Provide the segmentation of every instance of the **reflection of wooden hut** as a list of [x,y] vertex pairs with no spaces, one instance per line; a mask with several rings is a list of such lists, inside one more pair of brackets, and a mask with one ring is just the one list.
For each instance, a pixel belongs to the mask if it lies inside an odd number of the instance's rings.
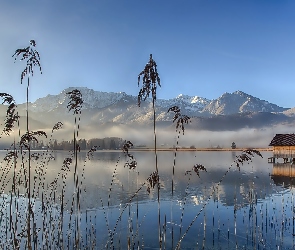
[[275,163],[273,164],[272,175],[275,176],[280,176],[291,177],[295,177],[295,168],[293,164],[289,163]]
[[278,176],[272,175],[271,178],[274,182],[275,185],[282,186],[286,188],[287,187],[295,187],[295,179],[294,177],[282,176]]
[[289,187],[290,186],[294,187],[295,185],[295,168],[293,164],[291,163],[274,163],[273,166],[271,177],[271,178],[274,182],[277,185],[281,185],[285,187]]
[[284,160],[284,162],[288,162],[288,159],[290,159],[290,161],[295,161],[295,134],[276,134],[269,145],[273,147],[273,157],[272,157],[268,159],[272,162],[275,162],[276,157],[277,159],[280,158]]

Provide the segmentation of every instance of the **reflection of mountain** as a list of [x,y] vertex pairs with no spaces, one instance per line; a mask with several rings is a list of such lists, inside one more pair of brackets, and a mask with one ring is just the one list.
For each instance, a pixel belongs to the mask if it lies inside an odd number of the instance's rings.
[[[85,171],[82,181],[81,209],[92,208],[99,208],[102,206],[101,199],[103,200],[103,207],[107,206],[109,200],[111,207],[128,202],[130,198],[146,180],[154,170],[154,154],[146,152],[134,152],[134,156],[138,162],[138,167],[135,171],[131,171],[124,167],[125,160],[121,152],[105,152],[101,151],[93,154],[90,160],[86,159],[86,152],[79,154],[78,161],[79,166],[78,170],[80,174]],[[182,201],[186,198],[188,203],[195,204],[196,200],[201,200],[206,201],[225,173],[228,169],[234,157],[231,152],[209,152],[199,152],[195,158],[195,153],[187,152],[178,152],[176,162],[174,189],[175,188],[173,199],[178,201]],[[253,164],[244,164],[239,172],[234,165],[222,181],[215,194],[212,199],[217,200],[224,205],[229,206],[244,207],[258,199],[265,199],[275,193],[270,176],[271,169],[268,170],[267,157],[263,158],[254,158]],[[158,155],[161,187],[160,198],[164,200],[171,200],[171,185],[173,156],[173,152],[163,152]],[[65,152],[57,152],[54,156],[56,160],[50,162],[46,176],[48,181],[52,181],[61,167],[63,159],[70,155]],[[188,180],[189,176],[184,174],[197,162],[204,164],[207,168],[207,172],[201,172],[199,178],[193,171],[190,177],[189,187],[187,190]],[[74,167],[70,166],[71,173],[68,173],[66,191],[65,195],[69,195],[65,199],[71,201],[74,188],[73,175]],[[156,189],[149,195],[146,190],[147,190],[145,185],[135,199],[142,202],[156,198]],[[272,176],[272,179],[277,183],[277,179]],[[59,193],[61,186],[57,187]],[[119,156],[121,157],[118,163]]]
[[[52,240],[60,241],[60,232],[65,232],[63,239],[74,243],[78,224],[82,242],[93,242],[98,249],[105,249],[110,239],[110,233],[114,236],[115,248],[128,246],[131,233],[134,241],[144,242],[145,248],[158,249],[158,234],[157,230],[159,210],[161,224],[165,223],[167,249],[175,249],[170,244],[174,245],[173,236],[177,242],[188,225],[192,225],[181,249],[192,249],[193,244],[199,246],[206,243],[206,249],[238,249],[272,249],[280,244],[281,249],[293,249],[292,220],[294,192],[290,193],[286,192],[282,195],[272,195],[282,188],[273,185],[269,175],[272,170],[268,168],[267,157],[271,153],[264,153],[265,158],[254,159],[252,163],[241,166],[241,172],[234,165],[224,179],[222,178],[235,157],[231,152],[193,152],[177,152],[175,182],[175,196],[171,196],[171,180],[172,174],[173,152],[158,152],[161,189],[160,194],[160,210],[157,201],[157,193],[155,189],[149,196],[144,186],[138,195],[134,195],[154,169],[154,152],[133,152],[139,164],[135,172],[124,168],[124,158],[119,152],[100,152],[94,153],[90,160],[86,160],[85,152],[79,154],[78,161],[79,187],[81,192],[79,198],[79,210],[83,212],[79,215],[76,209],[72,209],[77,195],[73,178],[75,169],[73,163],[69,168],[63,199],[64,213],[61,218],[59,197],[61,193],[61,180],[52,193],[43,190],[49,201],[53,202],[52,198],[57,199],[51,213],[51,203],[47,203],[44,216],[43,207],[38,199],[34,206],[34,221],[42,231],[37,235],[38,249],[42,248],[44,235],[53,236],[48,238],[55,247],[59,244]],[[0,224],[1,231],[0,235],[1,239],[10,240],[6,236],[10,229],[9,213],[11,208],[17,201],[9,202],[11,195],[2,195],[0,197],[6,209],[5,217]],[[51,162],[47,170],[46,179],[49,183],[54,179],[61,167],[64,158],[70,155],[59,151],[54,154],[56,160]],[[207,172],[200,173],[200,179],[193,171],[191,176],[184,173],[192,167],[196,160],[207,167]],[[23,205],[17,211],[21,219],[17,222],[23,226],[18,227],[19,233],[25,227],[27,217],[19,213],[28,209],[23,204],[22,198],[17,200]],[[215,197],[210,198],[213,188],[222,180]],[[130,196],[134,198],[129,206]],[[200,209],[206,201],[204,210]],[[116,161],[121,155],[121,161]],[[183,228],[182,234],[179,229]],[[171,235],[173,229],[175,234]]]
[[[265,199],[273,194],[275,191],[272,186],[272,181],[270,177],[270,173],[265,166],[269,166],[265,160],[260,158],[256,158],[253,165],[249,164],[245,164],[239,172],[234,166],[223,180],[213,198],[227,206],[243,207],[256,201]],[[208,153],[198,154],[199,162],[206,161],[205,165],[208,172],[202,172],[199,178],[193,171],[190,181],[188,192],[186,191],[188,182],[188,177],[185,173],[185,169],[189,169],[196,159],[192,153],[178,153],[175,175],[175,185],[174,200],[183,201],[186,197],[188,202],[193,203],[197,200],[206,201],[230,165],[233,159],[232,153],[210,153],[210,159],[208,159]],[[153,161],[155,156],[151,153],[136,153],[135,156],[138,162],[138,177],[135,171],[130,171],[122,166],[124,159],[122,159],[116,170],[111,195],[111,205],[124,204],[134,193],[140,185],[144,183],[146,179],[153,170],[154,165]],[[117,158],[119,154],[115,152],[110,154],[101,152],[96,154],[90,164],[94,163],[97,167],[88,167],[89,172],[85,183],[87,190],[87,200],[90,194],[92,204],[96,199],[96,206],[101,208],[101,203],[96,190],[100,190],[99,195],[103,198],[105,207],[113,173]],[[172,152],[168,152],[159,155],[159,163],[161,187],[160,195],[161,199],[168,200],[172,198],[171,193],[171,181],[172,173],[171,162],[167,160],[167,156]],[[155,198],[156,194],[155,189],[153,194],[148,195],[145,186],[139,193],[138,201],[148,201],[151,197]]]
[[294,187],[295,185],[295,165],[290,163],[274,163],[271,177],[275,184],[278,185],[286,187]]
[[[224,169],[215,169],[211,171],[210,170],[206,173],[202,174],[202,184],[198,192],[200,194],[205,194],[205,197],[209,197],[213,189],[216,189],[213,199],[218,201],[227,206],[243,207],[254,202],[257,199],[264,199],[271,195],[273,191],[270,187],[271,181],[270,177],[267,173],[257,172],[253,173],[247,172],[240,172],[236,170],[230,171],[225,177],[218,188],[216,188],[217,184],[225,173]],[[190,192],[190,195],[193,196],[196,192]],[[187,184],[182,182],[183,188]],[[178,187],[181,185],[178,183]]]

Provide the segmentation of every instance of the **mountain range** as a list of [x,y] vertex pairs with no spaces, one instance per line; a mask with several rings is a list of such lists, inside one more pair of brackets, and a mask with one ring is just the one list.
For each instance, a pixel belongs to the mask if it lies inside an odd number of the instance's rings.
[[[197,96],[180,95],[175,98],[166,100],[164,99],[159,99],[155,102],[160,113],[163,108],[166,112],[170,106],[178,106],[183,110],[194,116],[226,115],[230,115],[238,113],[251,112],[282,112],[288,109],[287,108],[283,108],[247,94],[241,91],[237,91],[232,93],[225,93],[217,99],[211,100]],[[85,87],[81,88],[77,88],[81,91],[83,100],[83,109],[86,110],[94,109],[117,108],[128,107],[135,105],[137,108],[137,97],[128,95],[124,92],[115,93],[113,92],[104,92],[96,91]],[[68,102],[66,93],[74,89],[73,86],[64,90],[59,95],[47,95],[46,97],[40,98],[30,105],[31,110],[35,112],[50,112],[61,108],[65,109]],[[151,99],[148,99],[143,108],[146,114],[148,111],[144,109],[150,106]]]
[[[191,124],[192,128],[212,130],[233,130],[245,127],[251,127],[255,128],[280,124],[293,124],[295,109],[284,108],[240,91],[236,91],[232,93],[225,93],[216,99],[210,100],[206,98],[197,96],[180,95],[172,99],[156,99],[156,114],[157,126],[172,126],[173,114],[167,112],[171,106],[178,106],[181,110],[182,114],[185,114],[193,118]],[[145,127],[153,122],[152,102],[150,98],[142,102],[141,107],[138,107],[137,101],[137,96],[129,95],[123,92],[116,93],[112,92],[102,92],[84,87],[78,88],[82,92],[83,103],[81,123],[90,129],[95,129],[98,125],[107,127],[113,125],[120,124]],[[73,112],[69,112],[67,106],[69,100],[66,93],[74,89],[74,86],[64,90],[57,95],[48,95],[29,104],[30,116],[32,123],[39,121],[38,126],[54,125],[56,121],[67,122],[73,122]],[[18,109],[21,116],[25,116],[26,104],[18,104]],[[5,108],[3,104],[0,110],[5,117]]]

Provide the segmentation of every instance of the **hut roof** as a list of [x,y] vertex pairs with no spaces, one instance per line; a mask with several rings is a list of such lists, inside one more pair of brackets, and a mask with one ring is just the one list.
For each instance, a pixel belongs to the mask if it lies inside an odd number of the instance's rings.
[[276,134],[269,145],[270,146],[295,146],[295,134]]

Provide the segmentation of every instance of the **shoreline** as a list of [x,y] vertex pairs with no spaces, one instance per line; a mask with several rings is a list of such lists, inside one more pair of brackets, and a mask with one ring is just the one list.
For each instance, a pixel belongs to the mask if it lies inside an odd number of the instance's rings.
[[[177,148],[177,151],[209,151],[207,152],[214,151],[232,151],[234,152],[239,151],[243,151],[248,149],[252,149],[260,151],[273,151],[273,149],[271,148],[238,148],[234,149],[230,148],[197,148],[193,149],[187,148]],[[133,149],[129,149],[129,151],[154,151],[154,149],[152,148],[131,148]],[[157,148],[157,151],[175,151],[175,148]]]
[[[261,151],[273,151],[273,149],[271,148],[238,148],[234,149],[230,148],[197,148],[193,149],[187,148],[177,148],[177,150],[174,148],[157,148],[157,152],[164,151],[200,151],[198,152],[205,151],[209,152],[212,151],[230,151],[234,152],[238,151],[241,152],[245,150],[250,149]],[[152,148],[132,148],[128,150],[133,152],[140,151],[148,151],[146,152],[154,151],[154,149]],[[96,152],[103,152],[122,151],[122,149],[104,149],[95,151]],[[31,149],[31,151],[46,151],[46,149]],[[53,150],[57,152],[60,151],[70,151],[68,150]],[[4,151],[6,152],[10,150],[2,149],[0,151]],[[81,152],[87,152],[90,150],[81,150]]]

